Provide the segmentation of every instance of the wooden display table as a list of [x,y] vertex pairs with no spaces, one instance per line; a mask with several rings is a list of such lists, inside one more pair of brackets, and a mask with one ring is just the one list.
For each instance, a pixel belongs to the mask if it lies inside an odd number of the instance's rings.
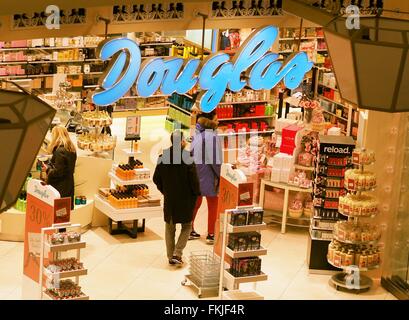
[[[284,183],[278,182],[273,182],[268,180],[262,179],[261,182],[259,207],[263,207],[264,203],[265,189],[266,185],[271,187],[283,189],[285,193],[284,194],[284,204],[282,213],[281,224],[281,233],[285,233],[286,229],[287,219],[288,208],[289,192],[292,191],[299,192],[312,193],[312,188],[302,188]],[[300,220],[311,220],[308,218],[300,218]],[[295,226],[297,224],[290,224]],[[303,224],[299,226],[304,226]]]

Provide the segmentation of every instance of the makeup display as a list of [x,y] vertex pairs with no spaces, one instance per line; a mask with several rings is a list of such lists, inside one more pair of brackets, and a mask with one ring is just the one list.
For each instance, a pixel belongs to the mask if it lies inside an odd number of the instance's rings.
[[349,221],[340,221],[335,224],[334,229],[334,238],[341,242],[350,243],[364,243],[378,241],[381,236],[381,232],[378,226],[373,225],[366,223],[361,224]]
[[68,280],[61,280],[59,284],[59,288],[50,288],[46,290],[46,294],[47,293],[54,299],[58,300],[73,299],[81,297],[86,295],[82,292],[82,291],[80,286],[78,285],[70,279],[66,279]]
[[77,232],[69,231],[71,232],[54,233],[49,236],[49,242],[54,245],[64,244],[69,243],[73,243],[81,241],[81,234]]
[[371,269],[378,268],[381,262],[380,251],[378,247],[371,245],[357,245],[359,246],[346,245],[339,241],[333,240],[328,247],[328,261],[333,265],[340,268],[342,267],[355,266],[361,269]]
[[75,258],[65,258],[67,259],[63,259],[57,260],[52,262],[52,264],[48,265],[47,270],[51,272],[60,272],[76,270],[80,270],[84,269],[84,266],[82,262]]
[[[378,202],[375,196],[368,193],[363,193],[362,190],[373,190],[376,185],[376,175],[370,171],[365,171],[364,166],[373,163],[375,159],[374,153],[363,148],[354,150],[352,160],[356,168],[347,170],[345,176],[345,188],[348,192],[348,194],[340,198],[339,207],[339,212],[349,218],[348,221],[338,221],[334,227],[334,241],[329,244],[328,251],[328,262],[334,266],[344,268],[351,266],[361,271],[379,267],[380,263],[380,250],[377,244],[381,237],[381,231],[379,227],[368,222],[364,222],[359,219],[374,217],[378,211]],[[372,285],[372,279],[362,274],[359,274],[359,283],[354,283],[353,289],[348,285],[351,274],[350,270],[332,276],[331,280],[337,290],[341,288],[348,291],[368,291]]]
[[344,173],[352,167],[351,157],[355,146],[355,143],[352,137],[319,135],[319,151],[316,160],[316,166],[314,171],[313,192],[313,214],[311,219],[309,247],[310,246],[308,260],[309,268],[311,272],[321,272],[337,270],[332,264],[328,263],[327,256],[328,244],[333,238],[333,231],[337,221],[345,221],[347,218],[338,212],[340,197],[344,196],[348,193],[344,188]]
[[[80,250],[86,247],[86,243],[82,241],[80,232],[81,224],[63,223],[59,224],[54,224],[50,227],[41,229],[41,239],[39,249],[41,253],[39,261],[39,267],[40,271],[39,278],[39,282],[41,290],[41,294],[40,298],[47,297],[53,300],[89,300],[89,297],[83,293],[79,283],[81,277],[88,274],[88,270],[84,268],[84,264],[80,260]],[[60,233],[61,229],[67,230]],[[75,254],[70,253],[75,250]]]
[[263,209],[259,208],[254,208],[252,209],[239,209],[233,210],[231,211],[229,223],[234,226],[256,225],[264,223],[263,222],[263,217],[264,213]]
[[228,243],[228,246],[231,250],[236,251],[241,251],[256,250],[260,249],[261,245],[260,246],[261,238],[261,234],[257,232],[249,232],[247,233],[230,234],[229,236]]
[[247,258],[241,258],[233,259],[230,270],[230,272],[233,276],[238,277],[243,277],[260,275],[261,273],[261,259],[258,257],[251,257]]
[[[221,267],[224,272],[225,277],[220,286],[224,286],[223,281],[226,283],[225,288],[229,290],[235,290],[239,289],[240,284],[246,282],[252,282],[265,281],[269,277],[261,271],[261,265],[262,261],[260,257],[267,254],[267,250],[261,244],[261,231],[266,225],[263,221],[264,213],[263,209],[259,207],[249,207],[245,206],[230,210],[226,210],[223,216],[223,231],[218,241],[222,244],[220,256],[225,256],[225,263]],[[230,266],[226,268],[226,263]]]
[[96,153],[106,152],[114,149],[116,145],[116,137],[112,136],[102,133],[102,129],[112,124],[112,119],[106,111],[99,111],[98,109],[95,111],[88,111],[82,113],[82,125],[90,130],[86,131],[77,137],[77,144],[78,148]]
[[92,152],[104,152],[109,151],[114,149],[116,145],[116,137],[111,136],[104,134],[83,133],[77,137],[77,147],[83,150],[88,150]]

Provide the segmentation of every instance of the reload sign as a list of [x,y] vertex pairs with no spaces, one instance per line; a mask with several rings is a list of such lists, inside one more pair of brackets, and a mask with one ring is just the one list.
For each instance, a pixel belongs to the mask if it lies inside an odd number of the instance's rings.
[[164,58],[149,58],[142,63],[140,48],[136,42],[127,38],[114,38],[105,40],[99,45],[97,53],[103,61],[111,59],[109,66],[100,80],[101,89],[97,90],[93,97],[93,102],[97,105],[109,105],[123,97],[135,84],[138,95],[142,97],[148,97],[153,95],[159,90],[166,95],[188,93],[198,82],[202,91],[197,98],[202,112],[209,112],[215,109],[220,102],[227,88],[234,92],[242,90],[246,85],[255,90],[270,90],[282,81],[287,88],[294,89],[298,87],[305,75],[313,66],[305,52],[296,53],[291,55],[283,62],[278,61],[279,55],[269,52],[278,35],[278,28],[271,26],[267,26],[255,30],[246,40],[230,62],[229,54],[219,52],[211,55],[202,62],[198,59],[185,60],[177,57]]

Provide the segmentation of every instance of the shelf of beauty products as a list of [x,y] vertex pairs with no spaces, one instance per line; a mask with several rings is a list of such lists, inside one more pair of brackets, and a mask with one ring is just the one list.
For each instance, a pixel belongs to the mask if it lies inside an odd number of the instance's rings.
[[230,268],[224,271],[224,287],[231,289],[238,289],[238,286],[242,283],[254,282],[267,280],[267,275],[261,271],[261,259],[258,257],[267,254],[267,250],[261,246],[261,235],[260,231],[268,227],[263,221],[264,212],[262,208],[254,207],[238,207],[237,209],[231,210],[226,210],[224,222],[226,224],[223,235],[226,246],[224,252],[233,259],[229,262]]
[[[96,36],[79,36],[81,37],[63,38],[39,38],[30,40],[0,41],[0,78],[11,79],[32,79],[31,86],[38,91],[49,90],[53,88],[53,82],[50,77],[61,75],[76,77],[68,80],[75,82],[74,87],[82,88],[82,90],[91,90],[98,87],[98,76],[102,74],[105,67],[105,63],[97,55],[96,49],[100,42],[105,38]],[[157,35],[155,44],[150,43],[150,37],[141,37],[136,40],[140,44],[142,59],[157,57],[165,58],[171,56],[187,56],[191,48],[187,45],[176,45],[176,38],[171,38]],[[81,91],[72,91],[76,98],[81,99]]]
[[[40,297],[53,300],[89,300],[89,296],[83,293],[82,288],[79,284],[80,277],[88,274],[88,270],[84,268],[83,263],[79,260],[80,254],[80,250],[85,247],[85,242],[81,240],[81,233],[77,231],[82,227],[78,224],[63,223],[59,224],[55,224],[51,227],[41,229],[40,269],[39,281]],[[63,257],[58,253],[70,250],[77,250],[76,257]],[[62,233],[60,229],[66,229]],[[49,253],[53,254],[50,257]],[[75,280],[69,279],[74,278]]]
[[115,221],[136,220],[143,219],[149,217],[158,217],[162,215],[162,208],[159,195],[152,195],[149,185],[152,183],[150,170],[144,167],[141,161],[130,157],[128,164],[114,164],[112,170],[109,174],[111,181],[114,185],[114,188],[100,188],[98,193],[95,197],[95,207]]
[[[338,211],[339,199],[345,195],[344,182],[344,176],[346,171],[352,166],[350,158],[352,152],[352,148],[354,144],[353,139],[349,137],[341,137],[333,138],[329,136],[323,136],[320,140],[320,146],[319,153],[317,157],[317,168],[315,172],[313,193],[314,197],[313,201],[314,207],[310,227],[310,234],[312,239],[330,241],[333,237],[333,231],[338,220],[344,221],[345,219]],[[338,155],[337,151],[341,146],[346,153]]]

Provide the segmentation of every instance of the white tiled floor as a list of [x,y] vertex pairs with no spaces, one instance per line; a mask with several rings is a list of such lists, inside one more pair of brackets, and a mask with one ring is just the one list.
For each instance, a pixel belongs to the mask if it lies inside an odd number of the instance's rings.
[[[111,236],[104,228],[96,228],[88,231],[83,236],[88,245],[82,252],[82,260],[90,273],[81,279],[82,289],[94,299],[197,299],[196,291],[188,286],[182,286],[181,282],[188,271],[188,265],[181,268],[175,268],[168,266],[165,254],[164,223],[160,217],[147,221],[147,230],[136,239],[132,239],[125,235]],[[394,299],[394,297],[377,284],[368,292],[357,295],[338,292],[329,285],[329,275],[309,275],[306,260],[308,233],[304,229],[288,228],[286,234],[281,234],[278,225],[272,225],[262,233],[263,246],[268,249],[268,255],[263,258],[262,269],[269,276],[267,281],[258,283],[257,290],[268,299]],[[21,299],[22,293],[23,243],[0,242],[0,299]],[[146,151],[156,138],[153,129],[157,127],[157,117],[148,117],[143,119],[141,149]],[[185,261],[191,251],[212,249],[202,240],[189,241],[185,253]],[[207,219],[204,202],[198,216],[196,226],[198,232],[205,236]],[[123,125],[113,128],[114,134],[118,135],[118,141],[123,141]],[[153,167],[149,152],[142,154],[142,160],[147,166]]]
[[[103,227],[90,230],[84,234],[84,238],[87,242],[87,246],[82,252],[82,259],[89,270],[89,274],[81,279],[82,286],[92,299],[197,299],[196,291],[192,288],[182,286],[181,282],[188,271],[188,266],[181,268],[176,268],[168,266],[165,254],[164,229],[162,219],[157,218],[148,221],[146,233],[141,235],[135,240],[125,236],[111,236]],[[262,233],[263,243],[268,249],[268,255],[263,258],[263,271],[268,274],[268,280],[257,285],[257,290],[268,299],[394,299],[394,297],[377,284],[369,292],[356,295],[336,291],[329,284],[329,275],[309,275],[306,263],[306,249],[308,238],[306,231],[289,228],[287,234],[280,234],[278,226],[272,225]],[[0,242],[0,299],[21,299],[23,243]],[[212,249],[202,240],[189,241],[185,253],[185,260],[191,251]],[[203,209],[199,214],[198,231],[204,234],[206,217]]]

